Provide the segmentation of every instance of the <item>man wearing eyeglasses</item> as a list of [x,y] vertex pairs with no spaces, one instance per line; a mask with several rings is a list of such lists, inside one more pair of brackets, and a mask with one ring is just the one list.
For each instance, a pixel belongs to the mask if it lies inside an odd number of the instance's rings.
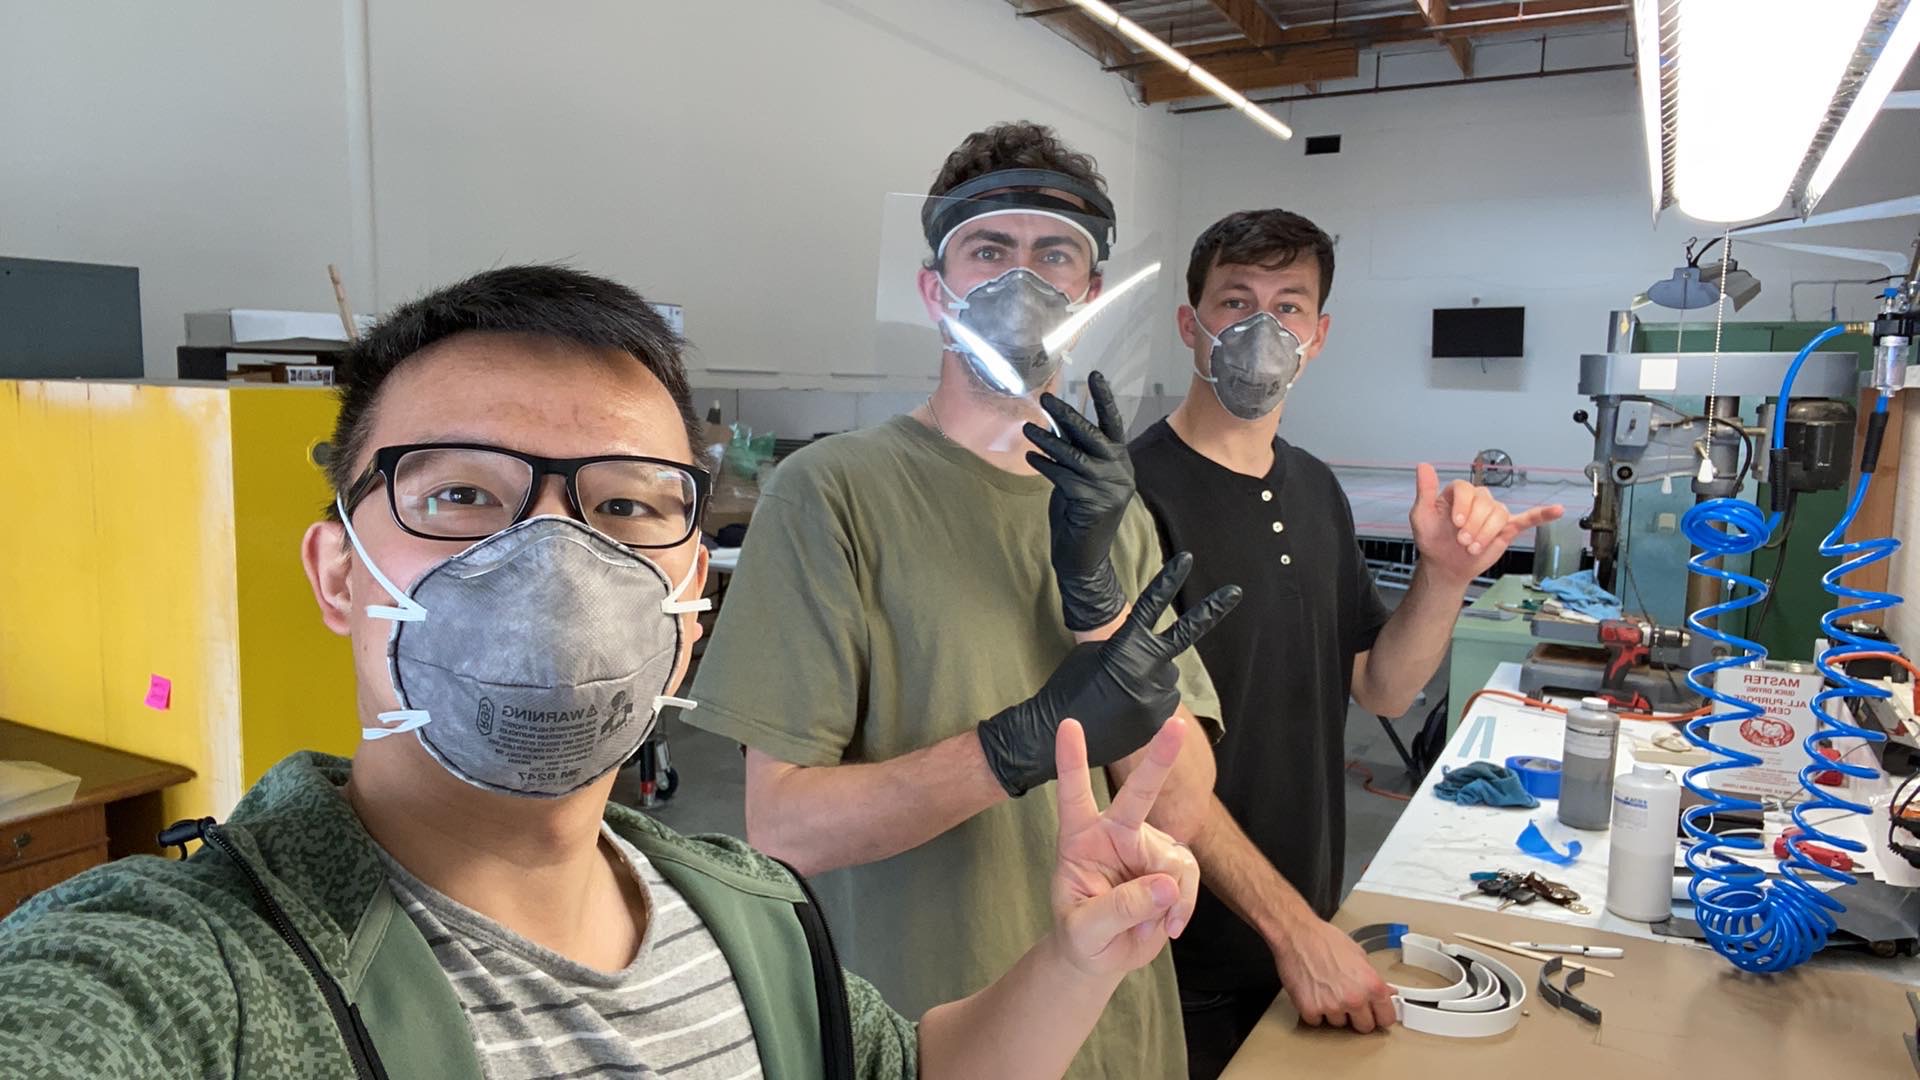
[[[1153,729],[1176,712],[1199,743],[1197,717],[1219,715],[1207,673],[1185,655],[1177,685],[1149,694],[1144,680],[1109,683],[1075,667],[1162,565],[1150,519],[1126,484],[1103,482],[1127,461],[1111,396],[1097,376],[1090,381],[1109,440],[1048,392],[1058,383],[1059,353],[1044,345],[1075,306],[1098,297],[1115,216],[1094,163],[1039,125],[1012,122],[971,134],[942,165],[921,216],[927,247],[918,292],[944,339],[938,387],[922,407],[874,428],[821,440],[784,461],[764,489],[693,695],[701,704],[687,721],[745,745],[748,839],[813,876],[851,965],[908,1011],[979,990],[1049,923],[1050,838],[1057,824],[1048,725],[1071,715],[1088,730],[1097,792],[1126,779]],[[1169,957],[1127,978],[1073,1066],[1072,1077],[1170,1077],[1185,1070],[1179,1004]],[[1183,841],[1212,796],[1211,758],[1203,745],[1183,752],[1154,822]],[[1062,435],[1035,451],[1036,422],[1058,424]]]
[[[1188,852],[1146,822],[1184,738],[1176,721],[1154,736],[1142,763],[1104,811],[1096,804],[1081,727],[1063,720],[1050,732],[1061,791],[1050,921],[991,986],[907,1021],[840,965],[829,929],[803,879],[734,839],[686,838],[608,800],[616,768],[639,746],[678,686],[691,652],[707,562],[696,535],[707,478],[692,462],[693,423],[678,339],[638,295],[612,282],[552,266],[495,269],[401,307],[352,349],[328,470],[334,512],[307,532],[300,552],[325,625],[351,640],[363,742],[352,760],[301,752],[270,769],[222,825],[206,818],[169,827],[162,842],[202,845],[184,862],[135,857],[97,868],[33,898],[0,927],[0,1077],[662,1077],[1059,1077],[1124,975],[1154,959],[1194,905],[1198,873]],[[1086,663],[1171,686],[1173,657],[1212,624],[1203,613],[1151,632],[1179,582],[1165,574]]]

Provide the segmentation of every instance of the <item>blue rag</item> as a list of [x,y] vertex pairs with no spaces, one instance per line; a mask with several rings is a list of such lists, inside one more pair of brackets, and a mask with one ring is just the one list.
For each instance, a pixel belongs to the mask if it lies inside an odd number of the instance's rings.
[[1526,790],[1518,774],[1500,765],[1484,760],[1457,768],[1443,768],[1443,778],[1434,788],[1436,796],[1464,805],[1480,805],[1503,807],[1536,808],[1540,801]]
[[1622,617],[1622,607],[1618,597],[1599,586],[1592,568],[1560,577],[1542,579],[1536,584],[1539,589],[1548,593],[1558,600],[1569,610],[1599,619],[1617,619]]

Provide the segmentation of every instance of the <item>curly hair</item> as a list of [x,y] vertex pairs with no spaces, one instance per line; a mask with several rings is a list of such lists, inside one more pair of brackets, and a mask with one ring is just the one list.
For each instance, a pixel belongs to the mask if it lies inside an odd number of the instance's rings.
[[[1104,193],[1108,188],[1093,156],[1067,148],[1051,127],[1029,121],[1005,122],[969,134],[945,159],[928,191],[929,199],[922,211],[923,220],[930,218],[937,208],[937,198],[973,178],[1001,170],[1020,168],[1045,169],[1065,174]],[[931,257],[926,264],[929,269],[940,270],[939,260]]]
[[999,124],[970,134],[947,156],[928,191],[929,197],[937,197],[970,179],[994,171],[1017,168],[1046,169],[1063,173],[1102,191],[1106,191],[1106,184],[1092,156],[1069,149],[1050,127],[1028,121],[1018,121]]

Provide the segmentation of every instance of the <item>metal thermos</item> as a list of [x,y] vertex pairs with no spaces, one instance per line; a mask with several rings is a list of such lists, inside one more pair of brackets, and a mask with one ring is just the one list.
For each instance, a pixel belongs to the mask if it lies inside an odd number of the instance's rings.
[[1615,774],[1618,722],[1605,699],[1590,696],[1567,711],[1558,816],[1561,822],[1573,828],[1593,830],[1606,829],[1609,823]]

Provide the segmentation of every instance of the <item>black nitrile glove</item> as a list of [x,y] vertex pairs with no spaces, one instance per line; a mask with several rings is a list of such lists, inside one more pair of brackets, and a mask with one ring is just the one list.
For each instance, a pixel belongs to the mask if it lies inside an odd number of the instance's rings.
[[1125,427],[1104,375],[1094,371],[1087,382],[1099,422],[1098,427],[1053,394],[1043,394],[1039,404],[1052,417],[1061,434],[1056,435],[1028,422],[1024,433],[1043,453],[1029,452],[1026,460],[1055,484],[1050,502],[1051,558],[1059,583],[1066,627],[1079,633],[1109,625],[1127,606],[1110,559],[1111,545],[1136,488],[1125,441]]
[[1016,797],[1055,778],[1055,735],[1062,720],[1077,719],[1085,729],[1088,764],[1103,767],[1144,747],[1180,704],[1174,659],[1197,641],[1241,600],[1238,586],[1222,587],[1188,612],[1161,635],[1152,629],[1188,575],[1193,557],[1182,552],[1167,563],[1137,601],[1126,623],[1108,640],[1077,645],[1034,697],[1008,708],[979,724],[977,729],[989,766],[1008,792]]

